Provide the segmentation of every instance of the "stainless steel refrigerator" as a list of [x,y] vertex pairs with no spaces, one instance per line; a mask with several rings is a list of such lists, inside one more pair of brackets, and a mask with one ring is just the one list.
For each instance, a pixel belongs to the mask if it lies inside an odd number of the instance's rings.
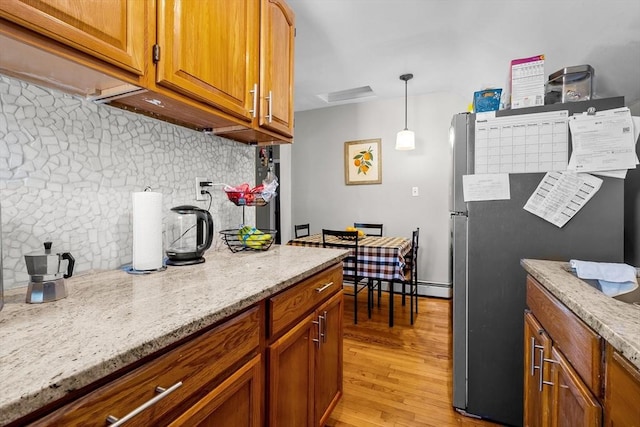
[[[463,202],[462,176],[474,173],[474,149],[475,115],[464,113],[453,116],[451,127],[452,134],[453,166],[451,203],[453,302],[453,406],[461,412],[509,425],[523,425],[523,315],[525,307],[525,272],[519,262],[524,258],[560,260],[578,259],[603,262],[623,262],[624,180],[605,177],[600,189],[564,227],[560,228],[526,211],[523,207],[543,177],[545,173],[528,173],[510,174],[510,200]],[[591,106],[601,110],[624,106],[624,97],[604,99],[496,112],[496,116],[569,110],[569,114],[585,111]]]

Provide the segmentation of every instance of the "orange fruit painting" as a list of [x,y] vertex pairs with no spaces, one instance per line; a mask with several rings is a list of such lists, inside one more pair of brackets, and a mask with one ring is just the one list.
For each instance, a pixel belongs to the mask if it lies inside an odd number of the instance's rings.
[[353,157],[353,163],[357,168],[357,173],[366,175],[372,165],[373,157],[372,148],[370,145],[369,148],[358,153]]

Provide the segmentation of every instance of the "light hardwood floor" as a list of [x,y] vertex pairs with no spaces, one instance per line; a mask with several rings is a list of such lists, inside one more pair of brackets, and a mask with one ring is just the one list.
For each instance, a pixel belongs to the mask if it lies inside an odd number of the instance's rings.
[[432,426],[436,427],[457,426],[497,426],[497,424],[465,417],[452,409],[452,349],[451,300],[432,298],[419,298],[419,312],[413,326],[409,323],[409,302],[402,308],[400,296],[395,298],[395,327],[388,328],[388,294],[383,294],[381,308],[375,307],[372,319],[367,319],[366,296],[359,297],[358,324],[353,325],[353,298],[345,295],[344,330],[344,395],[326,425],[338,427],[389,426]]

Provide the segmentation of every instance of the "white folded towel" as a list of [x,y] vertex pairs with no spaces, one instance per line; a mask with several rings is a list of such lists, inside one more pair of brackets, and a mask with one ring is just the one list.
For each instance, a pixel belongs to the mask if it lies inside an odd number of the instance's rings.
[[575,260],[570,260],[570,265],[575,270],[578,277],[582,279],[593,279],[598,280],[603,293],[609,296],[615,296],[633,291],[638,287],[636,276],[637,272],[635,267],[622,263],[608,263],[594,262]]

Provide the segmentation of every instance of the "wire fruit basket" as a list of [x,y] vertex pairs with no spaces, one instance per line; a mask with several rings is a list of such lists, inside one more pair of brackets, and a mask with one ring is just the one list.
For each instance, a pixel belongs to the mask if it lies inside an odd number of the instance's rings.
[[269,249],[275,239],[277,232],[278,231],[269,229],[261,230],[248,226],[246,226],[240,229],[228,229],[220,231],[222,239],[232,252],[249,251],[265,251]]

